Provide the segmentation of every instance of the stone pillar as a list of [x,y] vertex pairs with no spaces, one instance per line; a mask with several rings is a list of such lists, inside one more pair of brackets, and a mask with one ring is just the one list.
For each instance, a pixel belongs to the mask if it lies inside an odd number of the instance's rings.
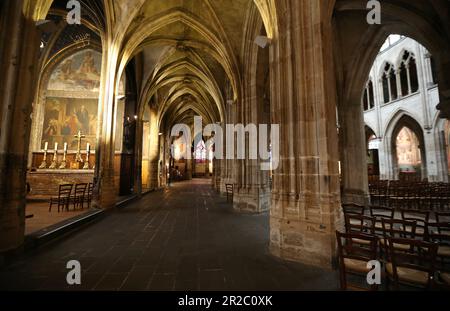
[[223,160],[218,159],[214,159],[213,162],[214,173],[213,180],[213,188],[217,191],[219,192],[220,190],[221,178],[221,173]]
[[[220,190],[221,193],[226,193],[226,184],[234,184],[234,174],[233,167],[234,169],[235,159],[227,159],[226,155],[227,149],[227,145],[226,141],[227,137],[225,130],[223,134],[224,140],[224,146],[223,150],[224,154],[224,158],[221,169]],[[236,104],[232,100],[228,100],[226,106],[226,121],[220,125],[225,129],[227,124],[234,124],[236,119],[235,118],[235,114]]]
[[96,161],[94,183],[95,183],[94,198],[94,206],[106,209],[113,208],[116,203],[116,193],[114,172],[115,144],[115,126],[121,124],[115,117],[115,111],[117,106],[116,89],[117,82],[119,78],[116,73],[119,53],[118,48],[118,44],[113,43],[112,35],[108,34],[103,40],[102,59],[102,69],[99,95],[98,124],[98,134],[97,132],[98,141],[96,151]]
[[144,125],[143,120],[139,119],[136,122],[135,136],[134,157],[134,179],[133,194],[136,194],[139,198],[142,194],[142,170],[143,148],[143,143]]
[[354,203],[363,205],[369,203],[368,184],[367,145],[365,133],[362,107],[357,99],[353,102],[346,102],[341,104],[339,110],[340,127],[339,136],[342,176],[342,199],[343,203]]
[[301,1],[286,1],[286,7],[280,15],[279,37],[275,39],[271,48],[271,104],[273,123],[280,124],[280,166],[274,170],[274,177],[270,221],[270,250],[272,254],[282,258],[324,267],[331,267],[336,255],[336,222],[341,219],[338,165],[338,141],[336,125],[336,88],[333,60],[331,16],[328,11],[332,1],[305,0]]
[[0,67],[2,73],[0,77],[0,208],[0,253],[15,249],[21,246],[24,240],[26,192],[26,179],[27,161],[30,137],[32,104],[37,82],[40,33],[36,27],[34,21],[25,15],[32,16],[32,12],[27,12],[22,0],[8,1],[1,4],[1,19],[3,23],[0,29],[0,39],[8,44],[3,44],[0,53]]
[[442,48],[439,52],[433,55],[435,57],[437,64],[437,70],[440,98],[440,102],[437,108],[440,112],[440,117],[450,119],[450,46],[442,47]]
[[159,168],[160,140],[159,129],[158,125],[157,112],[152,109],[150,111],[150,133],[149,152],[149,179],[148,184],[150,190],[155,190],[159,188]]
[[192,164],[194,160],[192,159],[188,159],[190,160],[186,160],[186,180],[192,180],[193,172]]

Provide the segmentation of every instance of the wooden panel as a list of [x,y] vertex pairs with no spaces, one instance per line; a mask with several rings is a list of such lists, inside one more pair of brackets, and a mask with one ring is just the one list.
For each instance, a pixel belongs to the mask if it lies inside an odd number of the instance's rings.
[[80,170],[41,170],[34,172],[29,172],[27,175],[27,181],[31,187],[31,191],[28,197],[31,198],[49,198],[58,194],[59,186],[61,184],[89,183],[93,182],[94,172],[93,170],[86,171]]

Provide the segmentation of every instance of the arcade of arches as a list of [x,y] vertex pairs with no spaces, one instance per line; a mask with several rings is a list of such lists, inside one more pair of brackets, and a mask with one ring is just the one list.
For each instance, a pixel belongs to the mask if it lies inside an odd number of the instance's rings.
[[[439,90],[439,119],[450,118],[450,3],[445,0],[425,1],[383,0],[381,25],[367,25],[365,0],[179,0],[167,1],[133,0],[80,0],[82,7],[82,25],[68,25],[65,21],[67,0],[7,0],[0,3],[0,53],[1,65],[0,86],[0,253],[18,249],[23,246],[30,198],[56,196],[59,183],[94,182],[92,206],[110,210],[120,198],[166,187],[170,179],[210,178],[213,188],[224,194],[227,184],[234,184],[233,208],[238,212],[253,213],[270,212],[270,253],[281,258],[330,268],[336,255],[335,231],[342,226],[342,202],[364,203],[368,201],[367,145],[362,102],[372,64],[389,34],[400,34],[421,42],[432,54]],[[194,116],[201,116],[204,124],[280,124],[280,156],[278,168],[271,171],[260,171],[261,160],[218,160],[211,157],[212,150],[204,136],[197,146],[181,137],[170,137],[174,124],[185,124],[194,131]],[[398,135],[397,152],[402,154],[399,166],[414,166],[425,159],[416,147],[404,153],[405,144],[422,145],[416,130],[405,120],[405,126],[395,130]],[[191,151],[196,155],[194,161],[171,155],[171,149],[180,154]],[[386,87],[397,69],[386,65],[384,78]],[[365,98],[367,110],[372,107],[373,93]],[[410,66],[412,59],[408,53],[402,66]],[[55,145],[57,150],[56,167],[52,168]],[[389,101],[398,96],[390,91],[385,99]],[[400,90],[408,91],[408,84],[400,84]],[[27,183],[32,187],[27,199]],[[81,155],[77,150],[81,140]]]

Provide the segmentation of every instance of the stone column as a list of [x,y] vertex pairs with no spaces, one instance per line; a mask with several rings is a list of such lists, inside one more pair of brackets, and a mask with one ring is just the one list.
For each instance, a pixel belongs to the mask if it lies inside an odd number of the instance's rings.
[[338,138],[336,126],[336,88],[333,60],[331,16],[328,11],[332,1],[302,0],[285,1],[287,6],[280,16],[279,35],[271,49],[271,99],[273,124],[280,124],[280,167],[275,167],[270,220],[270,250],[272,254],[282,258],[324,267],[331,267],[336,254],[336,222],[341,218],[339,209],[340,199],[338,165]]
[[[227,146],[227,142],[227,137],[225,129],[223,135],[224,137],[224,146],[223,150],[224,154],[224,160],[222,160],[223,163],[221,171],[221,175],[220,192],[222,193],[226,193],[226,184],[234,184],[234,161],[236,160],[226,158]],[[226,121],[222,125],[223,130],[226,128],[226,124],[234,124],[236,119],[235,118],[236,102],[235,104],[232,100],[228,100],[226,106]]]
[[148,184],[150,190],[155,190],[159,188],[159,166],[160,140],[159,129],[158,125],[157,112],[152,109],[150,111],[150,131],[149,154],[149,180]]
[[25,15],[32,16],[32,12],[28,12],[24,9],[22,0],[1,3],[1,19],[3,23],[0,33],[0,39],[8,44],[3,44],[0,53],[0,68],[2,73],[0,77],[0,207],[0,253],[15,249],[21,246],[24,240],[25,218],[27,161],[30,137],[32,104],[34,97],[38,72],[39,42],[41,34],[37,29],[33,20]]
[[133,189],[134,189],[133,193],[140,197],[142,194],[142,175],[143,143],[144,125],[143,120],[139,119],[136,122],[135,136],[134,157],[134,184]]
[[193,159],[189,159],[191,160],[186,160],[186,179],[188,180],[192,180],[193,176],[193,172],[192,174],[193,169],[192,167]]
[[94,206],[106,209],[114,207],[116,202],[116,193],[114,173],[115,147],[115,125],[122,126],[115,117],[115,113],[117,105],[117,100],[115,92],[118,78],[116,73],[119,53],[118,48],[119,45],[114,42],[111,35],[107,34],[103,40],[101,81],[99,94],[98,125],[96,156],[96,161],[94,183],[95,183],[94,198]]
[[[263,59],[262,49],[250,41],[251,45],[247,48],[248,58],[244,66],[242,96],[242,100],[237,106],[235,122],[249,130],[245,138],[245,159],[235,159],[235,171],[234,210],[242,212],[259,213],[268,211],[270,208],[270,191],[268,175],[269,171],[262,171],[259,150],[261,132],[259,126],[264,124],[268,126],[270,122],[268,114],[264,114],[264,105],[263,94],[264,92],[263,77],[258,75],[258,64],[263,63]],[[255,20],[256,25],[255,32],[251,37],[255,37],[261,32],[261,24]],[[265,148],[269,148],[269,141],[267,141]],[[251,153],[257,153],[251,156]],[[236,146],[238,142],[236,139]]]
[[367,148],[364,126],[363,112],[360,103],[355,98],[355,101],[341,104],[339,110],[340,127],[339,138],[341,160],[342,176],[342,200],[344,203],[369,204],[368,183]]

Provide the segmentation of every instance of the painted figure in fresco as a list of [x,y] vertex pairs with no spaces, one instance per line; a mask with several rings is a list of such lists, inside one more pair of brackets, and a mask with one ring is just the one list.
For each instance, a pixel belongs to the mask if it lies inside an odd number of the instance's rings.
[[59,76],[58,78],[62,80],[67,80],[71,78],[72,74],[72,66],[73,62],[72,59],[66,59],[68,60],[64,61],[60,68]]
[[93,114],[90,119],[89,126],[89,135],[96,135],[97,127],[97,117]]
[[83,104],[78,111],[76,113],[78,121],[81,126],[81,129],[82,133],[87,134],[89,133],[89,121],[90,123],[89,113],[85,106]]
[[80,67],[78,71],[79,73],[88,75],[91,74],[97,75],[99,74],[97,71],[95,64],[95,61],[92,52],[87,52]]
[[50,118],[48,125],[48,126],[44,132],[45,136],[50,137],[57,135],[58,121],[59,120],[51,119]]
[[75,109],[72,114],[68,117],[68,125],[70,129],[70,135],[76,135],[78,132],[79,128],[79,124],[77,116]]
[[71,130],[69,122],[70,122],[70,118],[71,117],[65,119],[64,124],[61,130],[61,135],[66,136],[71,135]]

